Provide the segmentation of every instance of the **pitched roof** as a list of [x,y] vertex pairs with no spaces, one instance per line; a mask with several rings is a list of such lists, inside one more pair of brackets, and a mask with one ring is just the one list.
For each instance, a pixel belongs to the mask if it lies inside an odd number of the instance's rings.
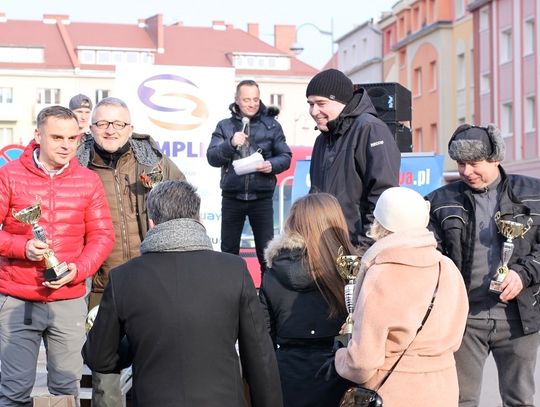
[[[244,31],[225,24],[218,27],[191,27],[175,24],[168,26],[159,25],[159,30],[152,30],[144,25],[77,22],[68,22],[68,16],[51,16],[48,24],[43,21],[9,20],[0,24],[0,47],[36,47],[44,49],[44,63],[0,62],[0,68],[19,68],[70,69],[77,68],[97,70],[114,70],[111,65],[81,65],[76,50],[83,48],[97,49],[146,50],[154,52],[154,63],[160,65],[171,65],[233,67],[232,53],[238,53],[284,56],[290,57],[290,68],[286,70],[275,70],[245,69],[237,70],[238,74],[284,76],[312,76],[319,71],[299,60],[295,56],[282,51]],[[161,16],[157,15],[145,21],[161,24]],[[158,52],[158,45],[163,45],[163,52]]]

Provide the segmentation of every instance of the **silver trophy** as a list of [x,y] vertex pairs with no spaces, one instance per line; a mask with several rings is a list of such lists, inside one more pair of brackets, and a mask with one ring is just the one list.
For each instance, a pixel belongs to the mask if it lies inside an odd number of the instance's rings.
[[346,283],[344,287],[344,293],[345,303],[348,314],[346,319],[342,337],[339,339],[345,344],[349,342],[353,330],[353,315],[355,304],[354,305],[353,295],[356,279],[360,266],[360,257],[356,255],[345,255],[343,246],[340,246],[336,260],[336,269]]
[[[37,223],[41,215],[41,200],[39,196],[36,196],[36,204],[23,209],[19,211],[15,211],[12,207],[12,214],[15,219],[26,224],[32,225],[32,231],[34,238],[43,242],[47,243],[45,232],[42,226]],[[56,257],[52,249],[47,249],[43,256],[47,267],[44,273],[45,281],[55,281],[60,279],[69,273],[69,270],[66,262],[60,262]]]
[[491,279],[489,290],[494,293],[500,294],[502,291],[501,285],[509,272],[508,263],[512,255],[514,248],[514,244],[512,240],[519,237],[523,238],[525,234],[531,227],[533,223],[533,219],[529,218],[526,225],[516,222],[501,219],[500,211],[498,211],[494,217],[499,233],[508,239],[503,244],[501,258],[501,266],[498,267],[496,274],[492,280]]

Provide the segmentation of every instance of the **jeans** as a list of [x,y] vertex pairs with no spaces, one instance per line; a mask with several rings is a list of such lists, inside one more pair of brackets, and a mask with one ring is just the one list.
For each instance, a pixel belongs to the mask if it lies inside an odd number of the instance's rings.
[[540,341],[540,333],[523,335],[521,321],[515,320],[473,319],[469,317],[461,346],[455,355],[460,394],[459,407],[475,407],[479,405],[483,371],[487,356],[492,352],[497,368],[499,383],[499,389],[504,407],[534,407],[534,394],[535,390],[534,375],[536,364],[537,351]]
[[54,395],[74,395],[77,399],[83,364],[81,349],[86,338],[84,326],[86,315],[86,304],[84,297],[47,303],[31,302],[0,294],[0,354],[2,374],[0,378],[0,406],[32,406],[30,395],[35,381],[38,357],[41,340],[43,339],[47,354],[47,383],[49,392]]
[[264,250],[271,239],[272,241],[274,228],[273,223],[273,206],[272,197],[254,200],[245,201],[226,197],[222,197],[222,204],[221,243],[221,251],[224,252],[238,255],[240,250],[240,240],[246,217],[247,216],[253,231],[257,256],[262,273],[266,268],[266,263],[264,259]]

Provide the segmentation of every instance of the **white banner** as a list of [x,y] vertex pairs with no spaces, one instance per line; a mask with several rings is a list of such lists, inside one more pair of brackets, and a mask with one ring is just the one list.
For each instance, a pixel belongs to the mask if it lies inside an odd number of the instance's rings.
[[126,102],[130,110],[135,132],[149,134],[158,142],[161,151],[172,159],[186,176],[189,182],[196,186],[201,197],[201,219],[206,227],[215,249],[220,249],[221,191],[219,186],[220,169],[211,167],[206,161],[206,150],[217,122],[230,116],[228,105],[234,101],[235,82],[234,69],[230,68],[163,66],[152,65],[148,66],[118,65],[116,69],[116,79],[114,95]]

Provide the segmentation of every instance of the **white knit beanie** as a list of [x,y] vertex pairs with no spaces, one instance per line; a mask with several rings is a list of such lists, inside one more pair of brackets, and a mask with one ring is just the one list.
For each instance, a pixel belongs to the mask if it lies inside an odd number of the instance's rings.
[[423,228],[427,226],[429,221],[430,203],[423,198],[419,193],[411,189],[404,187],[392,187],[384,191],[380,196],[377,202],[374,212],[375,219],[386,229],[392,232],[397,232]]

